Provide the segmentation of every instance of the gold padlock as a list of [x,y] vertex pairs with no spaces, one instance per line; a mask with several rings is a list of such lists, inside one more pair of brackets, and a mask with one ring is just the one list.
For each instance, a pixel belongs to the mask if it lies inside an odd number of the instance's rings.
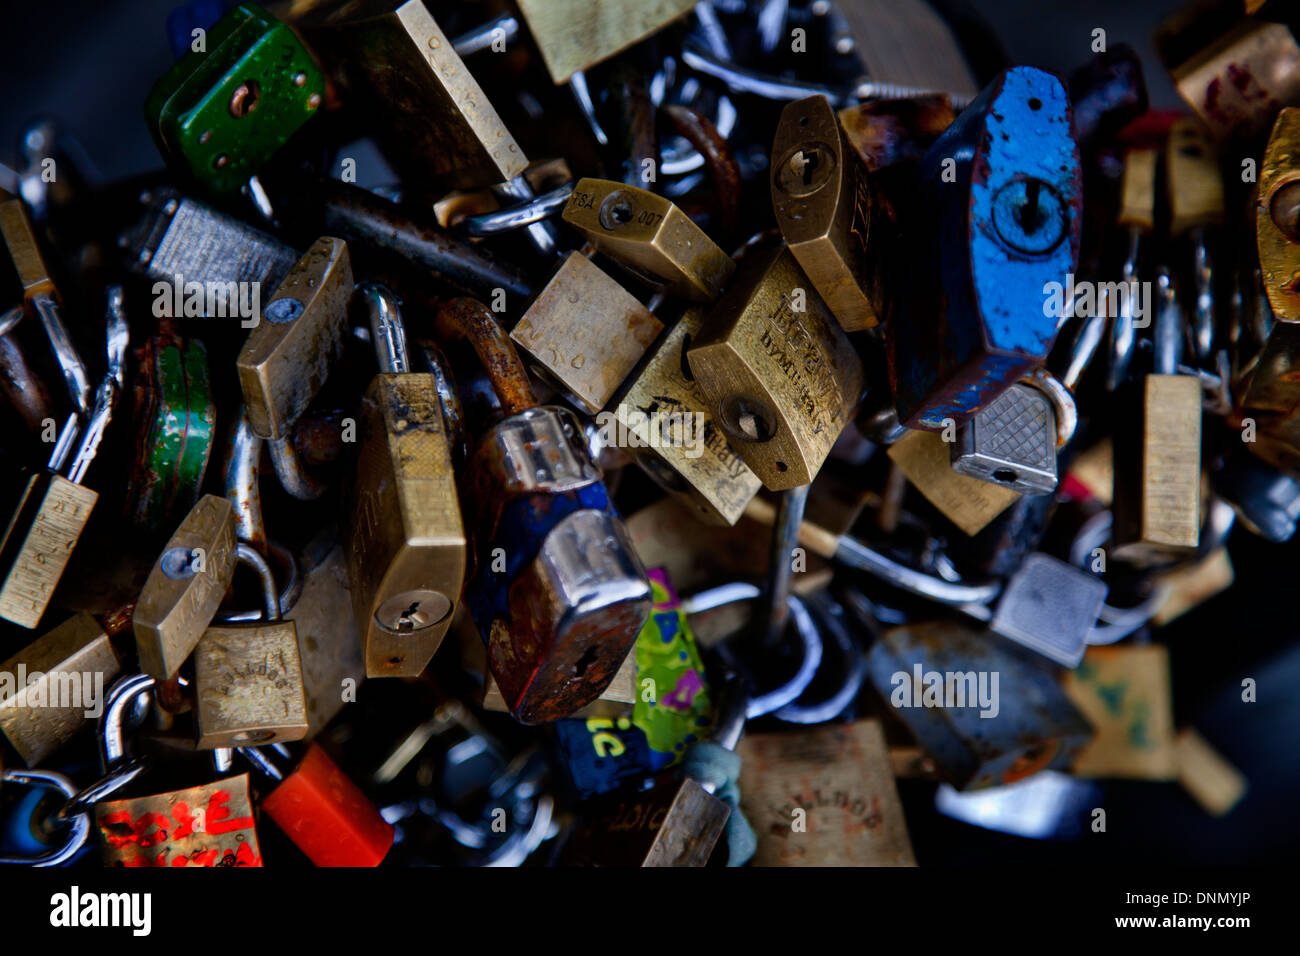
[[254,746],[302,739],[308,732],[307,703],[295,623],[281,619],[279,595],[267,561],[250,546],[239,544],[237,551],[239,561],[252,567],[261,577],[264,602],[263,620],[251,623],[209,625],[194,650],[197,744],[200,749]]
[[834,316],[846,331],[857,331],[878,326],[884,315],[884,279],[878,253],[870,245],[873,208],[871,183],[853,151],[847,148],[836,114],[825,96],[816,95],[786,105],[772,147],[771,195],[776,218],[787,245]]
[[1224,189],[1214,145],[1203,125],[1191,117],[1178,120],[1171,126],[1166,154],[1166,174],[1170,211],[1170,233],[1174,236],[1181,236],[1199,228],[1222,225],[1224,218]]
[[940,433],[908,430],[906,434],[889,448],[888,456],[913,486],[950,521],[966,534],[972,536],[978,533],[1020,497],[1020,493],[1008,487],[969,477],[953,470],[951,462],[952,443],[946,442]]
[[643,189],[607,180],[584,178],[577,183],[563,213],[564,221],[580,231],[601,252],[652,285],[662,287],[667,293],[699,302],[714,301],[735,269],[735,262],[706,235],[684,212],[669,200]]
[[770,490],[783,490],[811,482],[861,398],[864,374],[861,361],[845,334],[808,281],[791,252],[783,247],[747,255],[741,272],[709,314],[698,337],[687,350],[689,366],[733,447]]
[[558,383],[587,413],[594,414],[604,407],[664,328],[660,320],[606,273],[580,253],[571,253],[515,326],[510,336],[544,372],[547,378]]
[[409,372],[402,319],[392,292],[380,286],[366,283],[359,291],[369,311],[373,338],[382,368],[365,393],[359,425],[360,447],[354,491],[348,560],[354,616],[361,636],[367,677],[419,676],[449,629],[464,582],[466,545],[447,430],[435,375]]
[[177,528],[148,576],[133,612],[133,626],[141,670],[162,681],[174,677],[201,639],[230,586],[236,563],[235,511],[229,499],[205,494]]
[[554,83],[558,85],[567,82],[574,73],[584,71],[630,46],[688,12],[694,5],[693,0],[640,0],[609,3],[592,3],[587,0],[520,0],[519,7]]
[[311,46],[349,95],[362,98],[383,117],[384,145],[398,157],[416,163],[426,180],[430,175],[449,188],[468,189],[510,181],[522,173],[529,161],[422,0],[390,1],[378,5],[384,12],[372,13],[372,7],[348,3],[305,16],[297,21]]
[[1090,647],[1078,668],[1066,673],[1065,693],[1096,730],[1096,736],[1075,761],[1073,772],[1079,776],[1171,780],[1177,773],[1173,709],[1168,649],[1160,645]]
[[250,427],[262,438],[280,439],[289,435],[292,424],[310,404],[342,352],[347,323],[347,308],[354,284],[347,246],[342,239],[322,237],[300,258],[265,305],[256,327],[250,333],[236,363]]
[[0,732],[29,767],[38,765],[74,737],[82,729],[93,722],[104,700],[104,689],[117,675],[121,666],[104,627],[87,613],[79,613],[0,665]]
[[743,761],[740,780],[741,808],[753,826],[758,840],[752,866],[916,866],[881,724],[873,719],[848,724],[806,728],[796,733],[750,735],[736,747]]
[[1278,106],[1300,105],[1300,46],[1291,30],[1283,23],[1266,22],[1247,17],[1225,33],[1221,33],[1202,49],[1171,66],[1171,75],[1181,96],[1220,139],[1229,138],[1251,139],[1267,132]]
[[1121,423],[1114,440],[1115,470],[1113,551],[1116,557],[1142,565],[1190,553],[1198,546],[1201,515],[1201,384],[1195,376],[1176,373],[1182,346],[1182,319],[1170,274],[1163,267],[1158,274],[1158,308],[1155,337],[1156,371],[1137,384],[1141,405],[1141,414]]
[[703,307],[688,308],[676,325],[658,342],[613,409],[615,425],[632,439],[627,450],[656,483],[676,496],[698,516],[711,523],[734,525],[758,490],[762,482],[729,445],[686,361],[686,350],[699,335],[704,321]]

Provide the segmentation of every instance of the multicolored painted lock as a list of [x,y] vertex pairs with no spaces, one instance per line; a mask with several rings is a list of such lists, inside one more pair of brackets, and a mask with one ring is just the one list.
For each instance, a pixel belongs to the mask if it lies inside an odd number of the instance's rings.
[[941,431],[948,420],[963,423],[1045,359],[1055,339],[1060,313],[1054,307],[1053,282],[1063,287],[1076,268],[1082,224],[1080,155],[1071,130],[1071,110],[1066,89],[1056,76],[1027,66],[1001,73],[928,150],[922,162],[920,208],[908,241],[909,272],[896,317],[887,327],[889,372],[899,421],[909,428]]
[[557,743],[575,787],[585,797],[609,792],[631,780],[651,776],[680,761],[688,745],[708,735],[712,706],[705,670],[690,625],[665,568],[652,568],[647,571],[652,590],[652,613],[638,636],[634,652],[636,659],[636,696],[631,717],[570,719],[554,722]]
[[145,119],[161,153],[171,164],[184,168],[202,185],[220,194],[236,193],[323,105],[326,89],[325,76],[291,28],[253,5],[239,5],[214,25],[205,38],[205,50],[188,53],[153,86],[145,104]]

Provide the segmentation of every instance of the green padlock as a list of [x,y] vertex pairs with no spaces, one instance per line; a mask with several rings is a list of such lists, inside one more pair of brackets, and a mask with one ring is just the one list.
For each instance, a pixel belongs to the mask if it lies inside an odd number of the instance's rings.
[[326,88],[325,76],[291,28],[254,5],[239,5],[222,18],[204,37],[204,50],[187,52],[152,88],[145,104],[145,117],[158,148],[169,163],[186,169],[199,183],[222,195],[237,192],[323,104]]
[[135,415],[139,430],[127,509],[134,525],[152,530],[172,527],[176,515],[185,513],[195,504],[211,454],[215,435],[216,412],[210,391],[205,348],[198,342],[183,343],[167,335],[152,338],[138,353],[139,375],[135,392]]

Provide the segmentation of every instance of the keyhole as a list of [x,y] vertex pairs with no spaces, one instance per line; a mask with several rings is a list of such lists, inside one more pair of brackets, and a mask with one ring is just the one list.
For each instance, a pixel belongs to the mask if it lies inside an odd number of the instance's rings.
[[243,118],[250,114],[256,107],[259,96],[259,87],[255,81],[249,80],[244,82],[233,91],[229,104],[229,113],[236,118]]
[[582,678],[589,667],[596,661],[597,655],[594,647],[588,647],[579,659],[574,666],[575,674],[578,678]]
[[1026,182],[1025,191],[1025,200],[1018,213],[1018,218],[1021,225],[1028,234],[1035,231],[1041,220],[1039,205],[1039,196],[1041,184],[1038,180],[1031,179]]
[[1284,185],[1275,192],[1270,205],[1270,214],[1278,229],[1292,242],[1300,241],[1300,181],[1293,181]]
[[819,165],[820,158],[816,150],[799,150],[790,161],[801,178],[804,186],[813,186],[813,177]]
[[415,629],[415,618],[418,613],[420,605],[420,601],[415,601],[399,615],[397,630],[405,632]]

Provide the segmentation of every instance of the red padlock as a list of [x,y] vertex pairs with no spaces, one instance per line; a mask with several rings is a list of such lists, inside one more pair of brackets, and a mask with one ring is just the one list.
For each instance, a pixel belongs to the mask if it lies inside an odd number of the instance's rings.
[[273,755],[287,756],[289,751],[282,746],[239,749],[260,771],[281,782],[260,802],[263,809],[315,865],[323,867],[374,867],[381,862],[394,842],[394,827],[382,819],[378,810],[355,783],[351,781],[320,746],[312,743],[297,766],[286,774],[277,767]]

